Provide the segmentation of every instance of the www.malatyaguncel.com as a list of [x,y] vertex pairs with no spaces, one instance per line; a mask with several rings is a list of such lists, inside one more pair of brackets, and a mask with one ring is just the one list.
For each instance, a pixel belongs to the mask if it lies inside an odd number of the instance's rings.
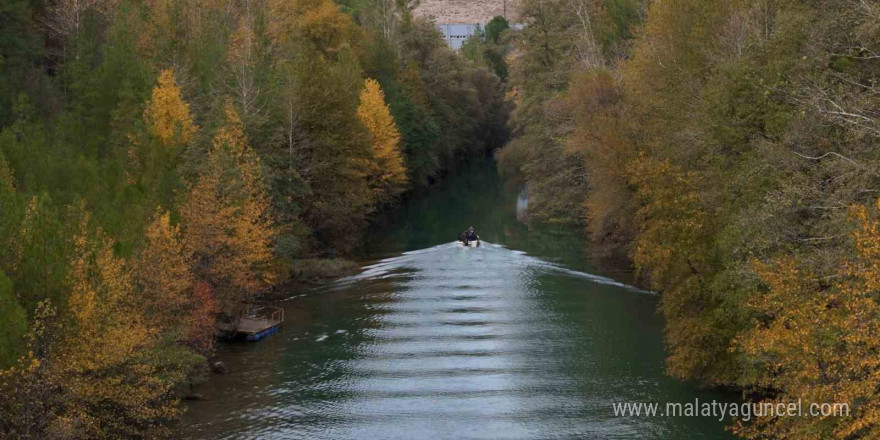
[[698,398],[691,402],[667,402],[665,406],[655,402],[621,402],[611,403],[615,417],[712,417],[721,420],[728,418],[737,418],[745,421],[760,417],[850,417],[850,405],[846,403],[805,403],[800,400],[789,402],[745,402],[741,403],[719,402],[714,400],[701,402]]

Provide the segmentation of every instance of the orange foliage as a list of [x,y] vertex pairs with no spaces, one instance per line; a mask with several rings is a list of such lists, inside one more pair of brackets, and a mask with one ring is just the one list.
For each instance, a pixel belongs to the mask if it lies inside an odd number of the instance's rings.
[[194,259],[196,278],[207,283],[216,292],[222,311],[232,316],[242,304],[274,282],[274,274],[270,268],[275,227],[270,210],[270,202],[265,190],[259,157],[246,143],[241,121],[231,104],[226,104],[226,123],[217,132],[212,149],[198,179],[181,211],[184,221],[184,241]]
[[219,304],[210,286],[203,282],[199,282],[195,286],[193,294],[193,306],[190,311],[189,316],[186,320],[188,345],[194,349],[202,353],[209,352],[213,347],[216,334],[216,320],[220,310]]
[[752,438],[840,439],[855,438],[877,438],[880,434],[880,322],[880,232],[876,215],[863,206],[854,206],[851,213],[858,226],[854,234],[856,255],[840,268],[832,284],[827,287],[811,273],[799,269],[799,263],[792,257],[781,258],[770,264],[754,262],[754,269],[767,286],[767,290],[754,294],[749,304],[759,318],[754,327],[737,340],[737,346],[750,356],[758,371],[757,385],[778,392],[769,402],[835,403],[847,403],[850,407],[851,417],[811,417],[807,418],[775,417],[760,418],[751,425],[741,424],[736,428],[742,435]]
[[567,144],[567,152],[583,154],[588,172],[590,188],[586,201],[586,216],[592,240],[596,245],[596,251],[626,250],[634,235],[633,216],[633,192],[630,188],[629,177],[626,172],[627,166],[635,157],[635,150],[624,136],[627,130],[621,107],[622,94],[610,73],[606,71],[591,71],[574,76],[571,82],[566,100],[576,121],[576,128]]

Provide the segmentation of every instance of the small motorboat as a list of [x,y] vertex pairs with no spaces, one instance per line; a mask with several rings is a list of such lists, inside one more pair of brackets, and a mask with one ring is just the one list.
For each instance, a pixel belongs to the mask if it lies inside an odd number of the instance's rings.
[[476,234],[472,225],[466,231],[461,233],[458,237],[458,241],[462,247],[471,247],[475,248],[480,247],[481,244],[479,235]]

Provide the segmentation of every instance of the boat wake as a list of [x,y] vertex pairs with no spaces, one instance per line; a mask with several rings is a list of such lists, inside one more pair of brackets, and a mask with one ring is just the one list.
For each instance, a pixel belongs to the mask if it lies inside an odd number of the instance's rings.
[[365,281],[413,276],[421,278],[429,278],[433,275],[453,273],[465,279],[475,276],[492,278],[512,276],[518,278],[517,274],[528,273],[530,279],[540,272],[586,279],[597,284],[619,287],[636,293],[656,294],[607,277],[570,269],[529,255],[524,252],[507,248],[502,245],[483,241],[479,248],[470,248],[462,246],[457,242],[448,243],[424,249],[406,252],[398,256],[387,258],[364,267],[361,273],[339,279],[334,283],[334,287],[342,288],[354,283]]

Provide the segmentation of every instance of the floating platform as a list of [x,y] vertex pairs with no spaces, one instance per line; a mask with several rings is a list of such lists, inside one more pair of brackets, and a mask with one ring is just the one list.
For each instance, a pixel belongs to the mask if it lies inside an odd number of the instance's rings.
[[258,341],[279,331],[284,321],[284,310],[279,307],[267,307],[256,306],[248,308],[247,312],[240,318],[234,326],[223,329],[223,333],[230,339],[235,339],[242,338],[248,341]]

